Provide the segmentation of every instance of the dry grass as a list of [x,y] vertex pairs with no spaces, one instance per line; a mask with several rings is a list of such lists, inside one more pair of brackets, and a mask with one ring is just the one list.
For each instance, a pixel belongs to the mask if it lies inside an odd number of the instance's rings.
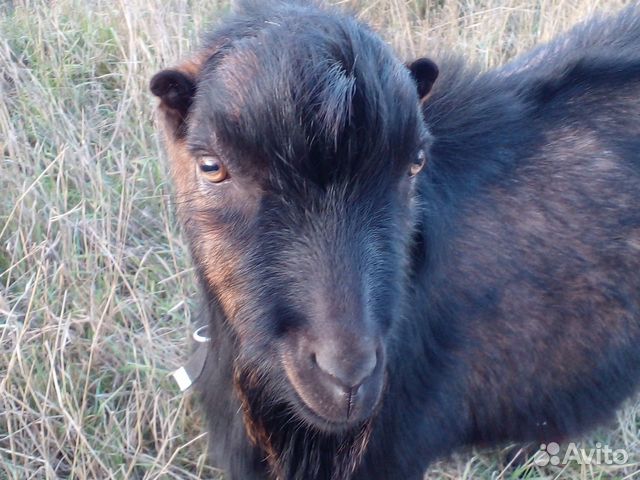
[[[151,73],[185,55],[204,26],[228,8],[226,1],[76,0],[26,0],[0,5],[0,353],[0,479],[49,478],[199,478],[217,473],[205,465],[205,438],[191,397],[181,395],[166,375],[180,363],[196,289],[185,246],[176,229],[161,146],[152,124],[153,101],[146,89]],[[363,0],[348,2],[383,33],[404,57],[429,52],[435,42],[463,53],[486,67],[493,66],[566,28],[599,7],[617,8],[618,0],[448,0]],[[505,467],[499,452],[480,454],[469,452],[435,465],[427,478],[515,478],[520,471]],[[640,456],[640,404],[634,403],[619,413],[617,423],[583,441],[588,445],[600,441]],[[528,478],[568,478],[577,479],[632,478],[640,469],[633,465],[618,470],[604,466],[529,471]]]

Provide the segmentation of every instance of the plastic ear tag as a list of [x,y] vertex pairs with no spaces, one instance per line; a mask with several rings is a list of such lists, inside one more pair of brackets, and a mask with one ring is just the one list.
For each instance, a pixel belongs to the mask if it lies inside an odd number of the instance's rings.
[[203,326],[194,331],[193,338],[199,344],[185,365],[177,369],[171,374],[182,392],[188,390],[197,380],[200,376],[204,368],[208,352],[208,347],[204,345],[210,341],[210,337],[206,336],[207,326]]

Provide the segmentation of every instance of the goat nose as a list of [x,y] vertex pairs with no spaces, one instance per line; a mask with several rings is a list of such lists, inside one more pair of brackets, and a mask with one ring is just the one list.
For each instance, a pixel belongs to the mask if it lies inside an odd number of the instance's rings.
[[318,368],[326,374],[339,386],[345,390],[357,389],[375,370],[378,360],[377,348],[374,342],[357,342],[341,345],[336,342],[323,342],[315,348],[312,358]]

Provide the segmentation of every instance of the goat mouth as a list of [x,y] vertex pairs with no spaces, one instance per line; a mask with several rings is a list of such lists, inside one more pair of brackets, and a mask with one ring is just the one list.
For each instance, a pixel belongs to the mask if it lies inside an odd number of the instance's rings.
[[336,399],[335,392],[331,393],[327,391],[327,386],[320,383],[300,378],[299,372],[285,368],[290,387],[289,402],[292,413],[302,421],[318,430],[330,433],[339,433],[358,428],[372,419],[378,411],[382,403],[384,386],[386,382],[386,374],[381,366],[360,388],[356,387],[352,391],[344,392]]
[[317,411],[305,402],[298,392],[294,390],[292,394],[293,397],[291,406],[294,414],[304,422],[309,425],[321,431],[329,433],[342,433],[353,429],[360,428],[369,421],[370,421],[374,414],[365,418],[338,420],[330,418]]
[[242,405],[244,426],[250,442],[265,453],[265,459],[276,478],[319,478],[318,473],[322,468],[325,473],[321,478],[344,479],[350,478],[360,462],[368,445],[373,429],[373,421],[372,416],[357,423],[340,422],[326,418],[307,405],[295,392],[288,392],[285,397],[275,402],[272,395],[265,390],[264,384],[256,383],[256,377],[249,373],[236,371],[236,388]]

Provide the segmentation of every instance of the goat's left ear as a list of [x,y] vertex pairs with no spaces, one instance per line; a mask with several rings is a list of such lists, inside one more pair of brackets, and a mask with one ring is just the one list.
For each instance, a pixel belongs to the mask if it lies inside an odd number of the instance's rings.
[[155,75],[150,82],[150,89],[153,94],[160,98],[160,102],[159,109],[164,113],[165,126],[170,134],[174,135],[175,139],[182,138],[186,133],[186,126],[185,121],[191,107],[196,90],[196,84],[193,76],[189,73],[178,70],[170,69],[161,71]]
[[439,74],[439,70],[436,64],[431,60],[427,58],[421,58],[407,64],[407,67],[417,85],[417,89],[419,97],[422,100],[429,94]]

